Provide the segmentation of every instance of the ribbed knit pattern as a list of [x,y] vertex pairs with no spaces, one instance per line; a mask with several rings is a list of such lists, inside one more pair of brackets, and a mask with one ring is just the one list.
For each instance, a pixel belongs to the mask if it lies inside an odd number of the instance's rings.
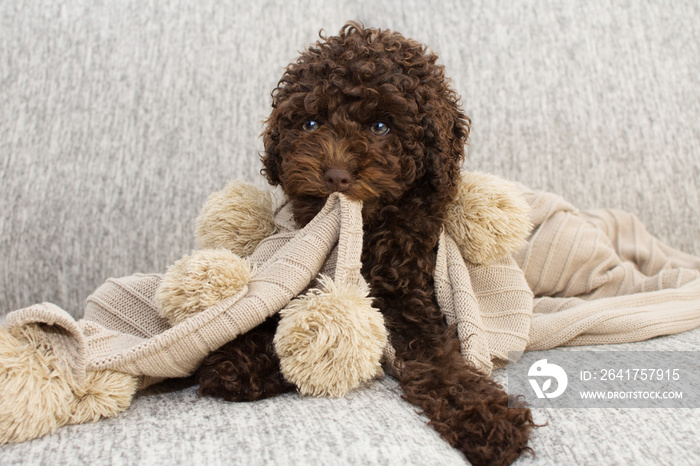
[[[333,195],[317,217],[304,228],[292,234],[288,233],[290,217],[284,208],[279,217],[283,232],[262,242],[250,259],[256,273],[239,293],[172,327],[157,312],[155,296],[161,275],[137,275],[109,280],[89,297],[84,319],[76,323],[69,315],[53,305],[41,304],[8,315],[7,324],[10,329],[27,323],[42,322],[55,325],[47,335],[53,346],[68,347],[71,351],[88,355],[68,368],[82,375],[86,369],[112,369],[135,375],[146,376],[141,383],[142,387],[160,378],[185,376],[191,373],[208,353],[261,323],[268,317],[282,309],[313,281],[330,256],[337,280],[355,284],[361,279],[359,259],[362,245],[361,203],[349,201],[341,195]],[[53,335],[65,335],[76,337],[67,341]],[[337,243],[339,253],[330,254]],[[57,354],[67,352],[59,347]]]
[[527,246],[514,256],[535,296],[532,324],[527,350],[542,350],[564,345],[581,345],[619,343],[638,341],[661,335],[678,333],[700,326],[700,259],[669,247],[650,234],[634,216],[624,212],[611,210],[579,211],[557,195],[524,189],[524,193],[531,206],[535,229]]
[[[700,259],[674,250],[649,234],[634,216],[616,211],[581,212],[556,195],[521,188],[532,209],[531,215],[535,228],[526,247],[514,254],[482,266],[466,263],[455,241],[444,232],[440,240],[435,273],[436,298],[449,323],[456,325],[465,358],[486,373],[507,363],[509,351],[541,350],[563,345],[601,344],[629,342],[685,331],[700,326]],[[142,377],[141,387],[161,378],[185,376],[191,373],[209,352],[254,327],[284,307],[311,284],[322,271],[339,283],[360,283],[362,240],[361,204],[333,194],[320,214],[301,230],[296,231],[288,204],[275,216],[279,233],[264,240],[249,259],[255,272],[247,288],[204,311],[172,327],[158,315],[154,297],[161,275],[137,275],[108,281],[89,298],[84,319],[76,323],[68,314],[51,304],[41,304],[8,315],[8,329],[15,330],[24,325],[40,322],[52,325],[46,335],[57,356],[68,358],[66,366],[81,378],[86,370],[111,369]]]
[[455,242],[444,233],[440,242],[435,277],[436,294],[438,302],[449,324],[456,324],[461,343],[461,351],[470,362],[487,374],[495,367],[499,367],[507,363],[508,351],[523,351],[527,343],[532,311],[533,297],[522,272],[509,255],[488,265],[475,265],[465,262]]

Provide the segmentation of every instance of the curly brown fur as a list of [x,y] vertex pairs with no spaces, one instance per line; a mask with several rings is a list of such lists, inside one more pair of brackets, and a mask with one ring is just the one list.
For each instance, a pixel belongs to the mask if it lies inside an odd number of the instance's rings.
[[292,390],[296,387],[284,379],[280,370],[280,361],[274,349],[273,339],[279,320],[279,316],[273,316],[257,327],[233,340],[208,355],[195,374],[196,379],[199,384],[198,394],[222,398],[228,401],[253,401],[275,396]]
[[[362,272],[369,281],[376,306],[383,312],[397,356],[396,363],[405,399],[421,409],[435,429],[474,464],[503,464],[512,462],[525,450],[533,422],[528,408],[508,408],[508,397],[501,387],[464,361],[455,329],[447,326],[435,299],[433,278],[438,240],[445,220],[447,207],[455,194],[470,123],[458,106],[458,95],[451,89],[436,56],[419,43],[397,34],[351,23],[343,27],[338,36],[324,37],[289,66],[272,95],[273,109],[264,134],[263,171],[271,185],[280,185],[291,200],[296,220],[300,226],[309,222],[320,210],[329,194],[337,189],[353,199],[362,200],[365,229]],[[229,399],[245,398],[202,373],[200,383],[219,387],[208,392]],[[260,377],[259,369],[247,366],[239,370]],[[231,360],[240,367],[255,361],[243,358]]]

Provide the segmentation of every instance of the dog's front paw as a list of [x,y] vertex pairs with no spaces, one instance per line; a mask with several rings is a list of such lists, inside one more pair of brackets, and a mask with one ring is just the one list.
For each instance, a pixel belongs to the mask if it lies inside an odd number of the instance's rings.
[[240,336],[208,355],[197,370],[196,377],[199,387],[198,392],[200,396],[211,396],[230,401],[254,401],[278,395],[293,390],[295,386],[285,380],[280,370],[280,364],[272,343],[278,320],[276,316],[266,320],[263,324]]

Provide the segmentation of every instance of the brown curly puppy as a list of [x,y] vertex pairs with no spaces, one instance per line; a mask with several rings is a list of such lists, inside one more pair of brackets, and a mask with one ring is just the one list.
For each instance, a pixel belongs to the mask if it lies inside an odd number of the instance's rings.
[[[354,199],[362,200],[365,228],[362,270],[371,287],[376,306],[382,311],[396,354],[396,367],[406,400],[420,408],[435,429],[474,464],[503,464],[512,462],[527,448],[528,436],[534,424],[528,408],[508,408],[508,396],[499,385],[470,366],[461,355],[456,329],[447,326],[435,299],[433,278],[438,240],[445,220],[446,208],[455,195],[470,122],[458,106],[458,95],[451,89],[436,56],[419,43],[392,32],[366,28],[354,22],[343,27],[338,36],[323,38],[288,67],[273,94],[273,108],[264,136],[263,172],[272,185],[280,185],[291,201],[297,223],[305,226],[320,210],[331,192],[340,191]],[[281,376],[272,341],[276,322],[272,319],[209,356],[198,373],[201,394],[217,396],[232,400],[247,400],[275,395],[291,388]]]

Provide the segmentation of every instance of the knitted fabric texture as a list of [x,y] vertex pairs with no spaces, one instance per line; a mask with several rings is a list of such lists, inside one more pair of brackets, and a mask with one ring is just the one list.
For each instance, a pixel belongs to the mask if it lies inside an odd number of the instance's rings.
[[343,195],[336,194],[330,197],[324,208],[314,220],[301,230],[294,229],[290,209],[282,209],[277,216],[280,233],[265,239],[248,259],[256,273],[239,293],[172,327],[159,315],[155,298],[162,275],[137,275],[109,280],[88,298],[84,318],[77,322],[64,311],[46,302],[8,314],[7,329],[14,334],[30,323],[39,324],[47,330],[46,337],[57,355],[65,355],[65,368],[81,381],[88,370],[110,369],[141,377],[140,388],[164,378],[185,376],[190,374],[208,353],[261,323],[268,317],[282,309],[313,282],[320,272],[332,277],[336,283],[360,285],[364,280],[360,274],[362,239],[361,203],[348,201]]
[[[436,298],[448,322],[457,326],[464,356],[486,373],[507,363],[509,351],[541,350],[563,345],[600,344],[638,341],[665,334],[679,333],[700,326],[700,259],[671,249],[649,234],[632,215],[613,211],[581,212],[556,195],[520,188],[531,209],[531,220],[535,227],[526,246],[514,254],[479,266],[463,260],[464,254],[446,230],[440,242],[435,273]],[[162,275],[137,275],[108,281],[89,298],[84,319],[77,321],[53,305],[43,303],[7,315],[8,331],[17,335],[25,325],[39,323],[55,353],[78,380],[89,370],[112,369],[141,377],[141,388],[165,377],[188,376],[210,351],[263,322],[265,318],[283,309],[292,299],[314,283],[320,272],[333,278],[336,283],[361,283],[362,206],[338,194],[331,196],[321,213],[303,229],[296,230],[289,205],[280,208],[275,218],[278,233],[265,239],[249,259],[255,272],[248,285],[237,294],[172,327],[156,311],[155,294]]]

